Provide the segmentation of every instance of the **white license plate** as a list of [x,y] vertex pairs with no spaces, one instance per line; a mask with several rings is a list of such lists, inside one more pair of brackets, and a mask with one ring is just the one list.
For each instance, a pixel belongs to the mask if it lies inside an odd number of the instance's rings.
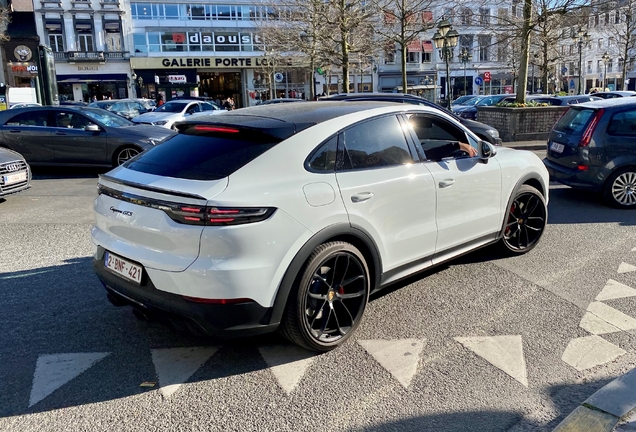
[[4,185],[8,185],[24,181],[27,179],[27,172],[22,172],[17,174],[7,175],[3,176],[4,184]]
[[141,284],[142,271],[142,267],[138,265],[134,264],[127,260],[105,251],[104,262],[104,266],[116,274],[126,279],[134,282],[137,284]]
[[550,146],[550,149],[558,153],[562,153],[565,147],[563,144],[555,143],[557,142],[552,142]]

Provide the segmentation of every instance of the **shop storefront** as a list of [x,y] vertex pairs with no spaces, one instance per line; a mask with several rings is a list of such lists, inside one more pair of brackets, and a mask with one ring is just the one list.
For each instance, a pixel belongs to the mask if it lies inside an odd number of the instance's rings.
[[380,73],[378,79],[380,91],[385,92],[396,92],[413,94],[424,98],[431,101],[435,101],[437,96],[439,96],[440,86],[435,84],[437,75],[435,71],[421,71],[413,72],[407,71],[407,82],[408,88],[404,92],[402,88],[402,76],[400,72]]
[[120,99],[134,96],[130,79],[130,69],[128,63],[120,62],[98,63],[78,62],[76,63],[56,63],[57,81],[60,101],[71,101],[90,102],[94,97],[98,100],[109,99]]
[[228,97],[232,97],[237,108],[255,105],[272,97],[301,97],[308,94],[310,82],[305,69],[288,67],[284,68],[272,67],[266,58],[253,56],[191,56],[187,57],[165,56],[166,57],[131,58],[131,64],[139,95],[155,99],[160,94],[165,102],[177,97],[205,97],[217,101],[221,101]]
[[5,42],[4,46],[5,54],[7,61],[6,69],[7,85],[10,87],[37,87],[38,72],[37,63],[38,47],[37,43],[32,40],[22,40],[18,39]]

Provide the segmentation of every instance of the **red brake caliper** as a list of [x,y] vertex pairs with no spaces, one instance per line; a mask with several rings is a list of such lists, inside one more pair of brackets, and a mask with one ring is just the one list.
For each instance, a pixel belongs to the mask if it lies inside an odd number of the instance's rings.
[[[509,215],[507,221],[507,225],[511,222],[511,218],[513,218],[513,215],[512,215],[516,209],[516,206],[514,202],[511,206],[509,213]],[[506,236],[509,235],[511,230],[509,226],[507,226],[504,233]]]

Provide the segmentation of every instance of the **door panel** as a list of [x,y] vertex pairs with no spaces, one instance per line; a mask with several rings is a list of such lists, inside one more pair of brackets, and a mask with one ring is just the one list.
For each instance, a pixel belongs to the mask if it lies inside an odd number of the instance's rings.
[[49,111],[45,110],[37,109],[36,110],[24,112],[13,117],[3,125],[2,130],[3,140],[8,147],[22,154],[29,163],[49,163],[54,162],[54,151],[51,138],[53,128],[48,126],[48,115]]
[[346,130],[339,137],[339,153],[344,158],[336,173],[337,182],[352,225],[364,229],[372,235],[381,252],[384,272],[423,258],[430,263],[430,257],[434,254],[437,231],[435,220],[435,189],[431,174],[422,163],[414,163],[401,126],[396,116],[385,116],[361,123]]
[[60,163],[85,164],[111,164],[107,157],[106,145],[107,143],[107,134],[103,130],[98,132],[83,130],[87,125],[94,124],[90,119],[78,113],[72,112],[58,111],[54,115],[55,127],[52,136],[55,146],[55,162]]

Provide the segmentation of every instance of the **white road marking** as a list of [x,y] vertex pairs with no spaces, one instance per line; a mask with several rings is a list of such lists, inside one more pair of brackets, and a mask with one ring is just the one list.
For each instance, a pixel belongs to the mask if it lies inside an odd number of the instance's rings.
[[81,374],[110,353],[68,353],[62,354],[40,355],[37,360],[30,397],[29,408],[48,396],[56,390]]
[[635,248],[632,248],[631,252],[632,250],[632,252],[636,251],[636,247],[633,247]]
[[586,312],[583,317],[580,323],[580,327],[592,334],[596,335],[619,332],[622,330],[617,327],[610,324],[596,315],[590,312]]
[[358,342],[372,357],[407,389],[417,371],[421,352],[426,342],[426,339],[400,339],[396,340],[358,340]]
[[588,306],[587,311],[590,312],[608,323],[622,330],[629,330],[636,329],[636,319],[633,318],[601,302],[593,302]]
[[622,262],[619,266],[618,271],[618,273],[623,273],[632,272],[636,271],[636,266],[626,263]]
[[160,386],[159,390],[164,398],[168,398],[208,360],[218,351],[218,347],[184,347],[178,348],[157,349],[151,350],[152,358],[158,378]]
[[597,335],[593,335],[571,340],[562,356],[562,360],[569,365],[580,371],[610,362],[627,353],[624,350],[606,341]]
[[521,335],[505,335],[503,336],[481,337],[455,337],[454,339],[465,347],[495,366],[528,388],[527,371],[526,364],[523,352],[523,344]]
[[294,345],[266,345],[258,348],[261,354],[282,389],[289,395],[297,385],[314,359],[317,354]]
[[626,285],[616,281],[610,278],[601,292],[596,298],[596,300],[601,301],[621,298],[630,297],[636,296],[636,290]]

